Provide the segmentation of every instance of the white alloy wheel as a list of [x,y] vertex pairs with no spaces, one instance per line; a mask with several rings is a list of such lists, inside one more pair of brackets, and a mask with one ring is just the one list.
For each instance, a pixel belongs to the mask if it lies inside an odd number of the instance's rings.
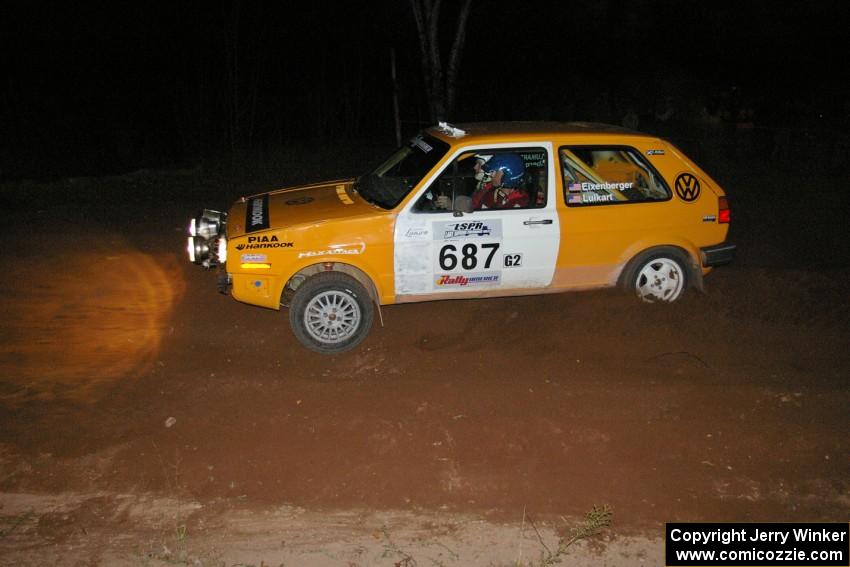
[[289,312],[290,325],[299,342],[306,347],[314,351],[325,354],[336,354],[352,349],[360,343],[368,333],[374,317],[374,307],[367,291],[358,281],[348,275],[337,272],[322,272],[309,277],[297,288],[290,303]]
[[685,288],[686,277],[683,268],[677,260],[666,257],[656,257],[644,263],[638,272],[634,282],[637,295],[645,302],[671,302],[677,300],[682,294]]
[[312,338],[321,343],[335,345],[349,339],[359,328],[361,321],[361,308],[351,295],[337,290],[330,290],[318,294],[309,301],[304,312],[304,323],[305,329]]

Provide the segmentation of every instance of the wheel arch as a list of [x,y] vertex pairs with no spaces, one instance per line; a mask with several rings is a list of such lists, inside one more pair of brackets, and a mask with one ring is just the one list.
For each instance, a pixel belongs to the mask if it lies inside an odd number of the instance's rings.
[[673,243],[655,244],[641,248],[632,252],[628,260],[622,263],[622,268],[616,279],[617,287],[622,289],[626,288],[626,283],[625,278],[631,272],[634,265],[641,262],[650,255],[667,250],[671,250],[682,256],[686,261],[688,269],[687,277],[688,287],[692,287],[702,292],[705,290],[703,276],[698,253],[695,247],[683,242]]
[[320,262],[303,267],[293,274],[286,282],[281,293],[281,304],[288,307],[291,296],[306,279],[316,274],[328,272],[336,272],[345,274],[353,278],[366,289],[372,301],[377,307],[380,322],[383,327],[383,321],[378,289],[374,279],[362,269],[354,265],[341,262]]

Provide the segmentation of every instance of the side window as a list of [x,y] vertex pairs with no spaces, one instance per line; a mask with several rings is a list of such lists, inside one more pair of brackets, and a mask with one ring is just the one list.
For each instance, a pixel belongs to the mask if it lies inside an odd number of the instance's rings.
[[412,210],[422,213],[451,211],[455,208],[462,211],[465,207],[472,210],[541,208],[546,206],[548,191],[548,156],[545,148],[527,148],[507,149],[479,149],[463,153],[444,170],[419,199]]
[[671,196],[670,190],[659,174],[642,159],[639,152],[631,148],[615,147],[582,147],[561,147],[559,153],[565,193],[564,199],[568,206],[580,206],[659,201],[669,200]]

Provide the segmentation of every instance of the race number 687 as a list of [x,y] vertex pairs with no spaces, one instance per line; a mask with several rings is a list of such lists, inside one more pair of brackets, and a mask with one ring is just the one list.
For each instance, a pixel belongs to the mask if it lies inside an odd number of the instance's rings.
[[[481,250],[482,255],[486,254],[486,258],[484,261],[484,269],[489,269],[493,258],[500,245],[497,243],[486,243],[480,245],[480,250],[478,245],[469,243],[462,246],[460,250],[460,264],[463,270],[474,270],[478,265],[478,255]],[[440,268],[444,271],[450,271],[455,269],[458,265],[459,259],[457,246],[451,244],[447,244],[441,248],[439,255],[439,262]]]

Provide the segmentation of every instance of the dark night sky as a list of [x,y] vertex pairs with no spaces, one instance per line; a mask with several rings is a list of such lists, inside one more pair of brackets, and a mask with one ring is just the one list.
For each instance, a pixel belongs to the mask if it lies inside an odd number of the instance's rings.
[[[87,162],[89,170],[130,167],[140,162],[169,164],[228,148],[252,149],[284,144],[304,138],[377,137],[393,139],[388,52],[393,45],[398,51],[402,113],[410,132],[429,120],[422,91],[414,23],[407,0],[379,0],[367,3],[216,0],[147,5],[142,3],[5,2],[0,10],[0,59],[4,69],[0,95],[0,171],[7,174],[20,164],[57,170]],[[765,124],[806,119],[817,114],[846,123],[848,93],[844,85],[849,3],[843,0],[800,2],[749,1],[727,2],[678,2],[670,0],[569,0],[560,2],[473,0],[455,120],[551,118],[617,121],[627,104],[650,116],[656,103],[671,95],[681,107],[703,105],[710,97],[727,96],[731,88],[756,109],[757,120]],[[451,29],[454,2],[444,0],[444,29]],[[228,66],[228,56],[235,53],[238,67]]]

